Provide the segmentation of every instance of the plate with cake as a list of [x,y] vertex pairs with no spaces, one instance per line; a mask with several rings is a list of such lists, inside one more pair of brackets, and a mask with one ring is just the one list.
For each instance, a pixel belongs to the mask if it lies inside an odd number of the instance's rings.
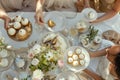
[[65,18],[63,14],[56,11],[55,11],[48,13],[45,17],[44,19],[45,23],[45,27],[50,31],[55,32],[63,30],[65,26]]
[[84,15],[84,19],[87,21],[92,21],[96,20],[98,16],[97,17],[97,12],[92,8],[85,8],[84,10],[83,8],[82,14]]
[[84,70],[86,67],[87,69],[88,64],[89,66],[90,58],[89,54],[83,47],[77,46],[73,46],[69,48],[68,48],[65,53],[64,56],[64,62],[66,67],[68,67],[68,69],[73,70],[71,71],[78,72]]
[[32,25],[30,21],[26,18],[24,18],[20,16],[15,16],[17,17],[12,18],[10,24],[9,22],[9,26],[7,30],[7,33],[10,38],[17,41],[23,41],[29,38],[32,33]]

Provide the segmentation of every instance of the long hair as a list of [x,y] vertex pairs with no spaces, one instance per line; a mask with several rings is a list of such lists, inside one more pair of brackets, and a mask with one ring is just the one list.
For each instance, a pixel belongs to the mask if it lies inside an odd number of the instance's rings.
[[115,70],[118,78],[120,79],[120,53],[118,53],[115,59]]

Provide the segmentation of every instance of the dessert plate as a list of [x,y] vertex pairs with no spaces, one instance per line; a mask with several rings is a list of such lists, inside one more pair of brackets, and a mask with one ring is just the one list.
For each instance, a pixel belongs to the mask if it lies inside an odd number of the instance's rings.
[[[87,69],[87,65],[88,66],[90,62],[90,58],[89,54],[83,47],[79,46],[73,46],[69,48],[65,51],[64,58],[64,62],[66,67],[68,67],[68,69],[74,71],[74,72],[78,72],[84,70],[86,67]],[[78,48],[81,49],[81,53],[85,55],[83,56],[85,56],[83,60],[85,61],[84,65],[73,66],[72,64],[68,63],[68,51],[76,52],[74,51]]]
[[90,8],[85,8],[84,10],[83,8],[82,14],[84,15],[83,19],[84,17],[84,20],[88,21],[92,21],[96,20],[98,16],[97,17],[97,13],[94,9]]
[[[65,26],[65,18],[63,14],[56,11],[52,11],[54,12],[49,12],[45,17],[44,19],[45,23],[45,27],[50,31],[55,32],[63,30]],[[48,24],[49,19],[50,20],[54,22],[54,26],[52,27],[51,28]]]

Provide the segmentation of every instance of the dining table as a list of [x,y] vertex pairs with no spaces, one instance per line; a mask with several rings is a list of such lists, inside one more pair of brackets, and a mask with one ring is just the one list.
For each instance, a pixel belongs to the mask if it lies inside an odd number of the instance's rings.
[[[51,32],[49,29],[44,26],[41,26],[37,24],[34,18],[35,12],[8,12],[8,14],[11,18],[19,15],[28,19],[32,24],[32,28],[33,30],[31,35],[28,39],[24,41],[19,41],[21,42],[13,40],[8,36],[7,32],[4,27],[4,21],[2,20],[0,20],[0,35],[2,35],[4,37],[5,41],[7,44],[12,46],[12,48],[16,53],[16,55],[18,50],[18,54],[20,53],[19,50],[26,49],[28,49],[28,46],[32,43],[37,41],[41,41],[42,36],[48,32]],[[64,26],[63,24],[61,28],[61,26],[57,29],[61,29],[60,31],[58,30],[52,32],[58,32],[59,32],[65,36],[68,40],[70,44],[70,46],[81,46],[79,42],[79,39],[75,37],[73,38],[72,39],[69,35],[69,31],[71,28],[72,27],[76,25],[80,20],[84,20],[84,14],[79,12],[62,11],[52,11],[50,12],[44,12],[44,19],[45,19],[47,15],[52,14],[53,14],[53,17],[55,17],[55,15],[63,15],[64,19]],[[101,34],[105,31],[110,30],[114,30],[119,33],[120,33],[120,15],[118,14],[116,15],[112,18],[103,22],[97,23],[88,23],[93,26],[94,26],[94,28],[99,30]],[[88,68],[93,69],[91,70],[96,71],[97,67],[97,66],[99,63],[99,58],[94,58],[96,59],[91,59]],[[82,71],[80,72],[75,73],[80,77],[81,80],[88,80],[88,77],[83,77],[82,75]],[[2,73],[8,70],[15,70],[13,64],[11,64],[11,66],[5,70],[0,72],[0,75],[2,75]],[[104,44],[103,42],[98,50],[99,50],[106,46],[107,44],[108,43]],[[104,15],[104,13],[97,13],[97,15],[98,17]],[[57,24],[61,23],[59,22],[55,23]],[[0,77],[0,80],[4,80],[5,79],[1,79]]]

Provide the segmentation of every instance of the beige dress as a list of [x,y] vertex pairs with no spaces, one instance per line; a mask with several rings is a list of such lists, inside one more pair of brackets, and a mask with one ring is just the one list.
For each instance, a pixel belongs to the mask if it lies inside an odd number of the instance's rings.
[[1,8],[7,11],[34,11],[35,10],[35,6],[36,2],[35,1],[37,0],[0,0],[0,8]]
[[[0,7],[6,10],[7,11],[34,11],[35,9],[36,0],[0,0]],[[47,11],[57,10],[62,11],[60,10],[72,11],[76,11],[76,9],[74,3],[78,0],[45,0],[44,6],[43,9],[45,9]]]

